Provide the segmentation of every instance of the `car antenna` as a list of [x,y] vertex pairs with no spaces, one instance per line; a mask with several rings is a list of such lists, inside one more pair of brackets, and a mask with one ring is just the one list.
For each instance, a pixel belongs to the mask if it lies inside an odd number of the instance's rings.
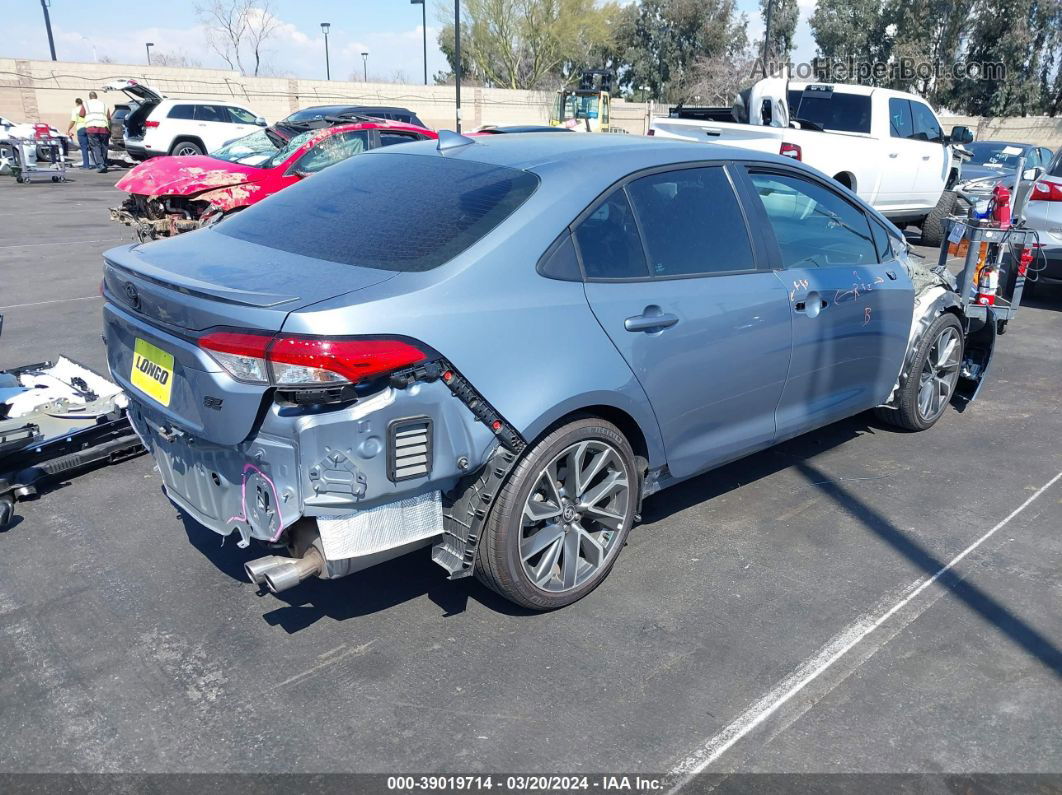
[[437,150],[441,152],[462,147],[471,144],[476,143],[474,139],[453,131],[447,130],[440,130],[438,134],[437,146]]

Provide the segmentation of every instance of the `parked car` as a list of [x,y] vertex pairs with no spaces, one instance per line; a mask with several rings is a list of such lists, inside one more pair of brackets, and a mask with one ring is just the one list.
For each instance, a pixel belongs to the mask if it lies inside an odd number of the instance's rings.
[[1039,180],[1033,184],[1023,214],[1025,227],[1037,230],[1039,239],[1025,284],[1025,292],[1029,293],[1044,284],[1062,284],[1062,152],[1056,154]]
[[1004,184],[1011,192],[1015,190],[1017,168],[1024,157],[1024,175],[1019,184],[1020,189],[1015,199],[1016,203],[1023,201],[1025,195],[1032,187],[1033,182],[1040,177],[1051,162],[1053,154],[1049,148],[1022,143],[999,141],[979,141],[963,146],[971,154],[962,166],[962,179],[956,187],[973,200],[988,199],[997,184]]
[[371,149],[437,137],[435,133],[415,126],[382,121],[340,125],[302,132],[289,139],[269,127],[234,141],[206,156],[200,155],[152,159],[135,167],[116,184],[117,189],[130,193],[121,206],[110,210],[112,220],[134,227],[141,240],[173,235],[193,229],[254,204],[310,175],[352,156]]
[[118,103],[113,106],[111,117],[111,132],[109,144],[109,148],[121,151],[125,150],[124,134],[125,130],[125,121],[132,109],[128,104]]
[[217,100],[170,99],[138,81],[125,79],[114,81],[103,87],[105,91],[120,90],[129,97],[131,111],[124,119],[123,143],[128,154],[136,160],[158,155],[202,155],[219,148],[228,142],[252,132],[255,128],[267,126],[265,119],[248,108],[238,103]]
[[424,128],[428,127],[413,112],[405,108],[388,106],[348,105],[324,105],[314,106],[296,111],[278,122],[278,126],[286,126],[324,120],[329,117],[350,116],[364,116],[395,121]]
[[[669,116],[652,119],[650,135],[734,146],[787,156],[808,163],[843,184],[900,226],[915,224],[921,227],[923,245],[939,246],[943,235],[942,221],[952,210],[955,196],[949,190],[959,179],[961,171],[950,145],[973,140],[967,127],[956,126],[946,135],[932,108],[921,98],[909,93],[859,85],[835,85],[777,81],[781,85],[773,92],[756,92],[739,114],[746,122],[737,122],[732,108],[673,108]],[[775,113],[763,119],[759,103],[761,97],[773,105]],[[750,111],[756,123],[747,123]]]
[[777,155],[632,136],[508,135],[471,138],[444,131],[437,142],[380,149],[345,161],[219,224],[189,235],[105,252],[104,323],[110,371],[130,396],[129,416],[153,453],[170,499],[201,524],[223,535],[289,546],[290,557],[272,555],[247,563],[248,577],[278,592],[311,576],[335,578],[427,544],[451,578],[473,573],[513,602],[539,610],[563,606],[589,593],[610,571],[646,496],[732,460],[876,406],[895,425],[924,431],[939,419],[956,389],[964,391],[996,338],[987,327],[965,335],[952,282],[911,260],[901,232],[865,202],[814,169]]

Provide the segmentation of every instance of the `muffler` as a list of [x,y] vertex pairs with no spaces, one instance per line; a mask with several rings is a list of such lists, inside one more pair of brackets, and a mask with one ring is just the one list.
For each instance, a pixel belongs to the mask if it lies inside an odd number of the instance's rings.
[[273,593],[279,593],[293,587],[309,577],[321,574],[325,567],[325,561],[316,546],[310,546],[302,557],[296,558],[269,556],[245,563],[245,570],[252,583],[263,584]]

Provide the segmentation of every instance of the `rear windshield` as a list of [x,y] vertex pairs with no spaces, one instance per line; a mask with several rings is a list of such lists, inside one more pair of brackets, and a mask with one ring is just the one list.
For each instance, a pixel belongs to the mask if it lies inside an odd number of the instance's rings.
[[216,229],[221,234],[276,249],[340,263],[393,271],[426,271],[447,262],[480,240],[527,200],[540,182],[536,176],[528,172],[482,163],[448,159],[444,157],[383,153],[353,158],[314,175],[221,223]]
[[834,92],[809,92],[793,90],[788,92],[787,100],[789,107],[790,118],[813,122],[826,130],[869,133],[871,129],[871,99],[869,95]]

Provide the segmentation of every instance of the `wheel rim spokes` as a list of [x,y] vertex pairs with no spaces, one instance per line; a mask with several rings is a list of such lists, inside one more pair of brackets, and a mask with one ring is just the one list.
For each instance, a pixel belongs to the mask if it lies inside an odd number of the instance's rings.
[[622,459],[615,449],[602,440],[587,440],[569,446],[541,470],[523,509],[520,548],[521,562],[528,577],[538,587],[551,592],[567,591],[579,586],[605,565],[628,519],[630,478]]
[[949,401],[959,374],[961,349],[960,339],[957,331],[953,328],[946,328],[939,335],[932,346],[921,371],[918,399],[918,410],[924,420],[934,420],[944,409]]

